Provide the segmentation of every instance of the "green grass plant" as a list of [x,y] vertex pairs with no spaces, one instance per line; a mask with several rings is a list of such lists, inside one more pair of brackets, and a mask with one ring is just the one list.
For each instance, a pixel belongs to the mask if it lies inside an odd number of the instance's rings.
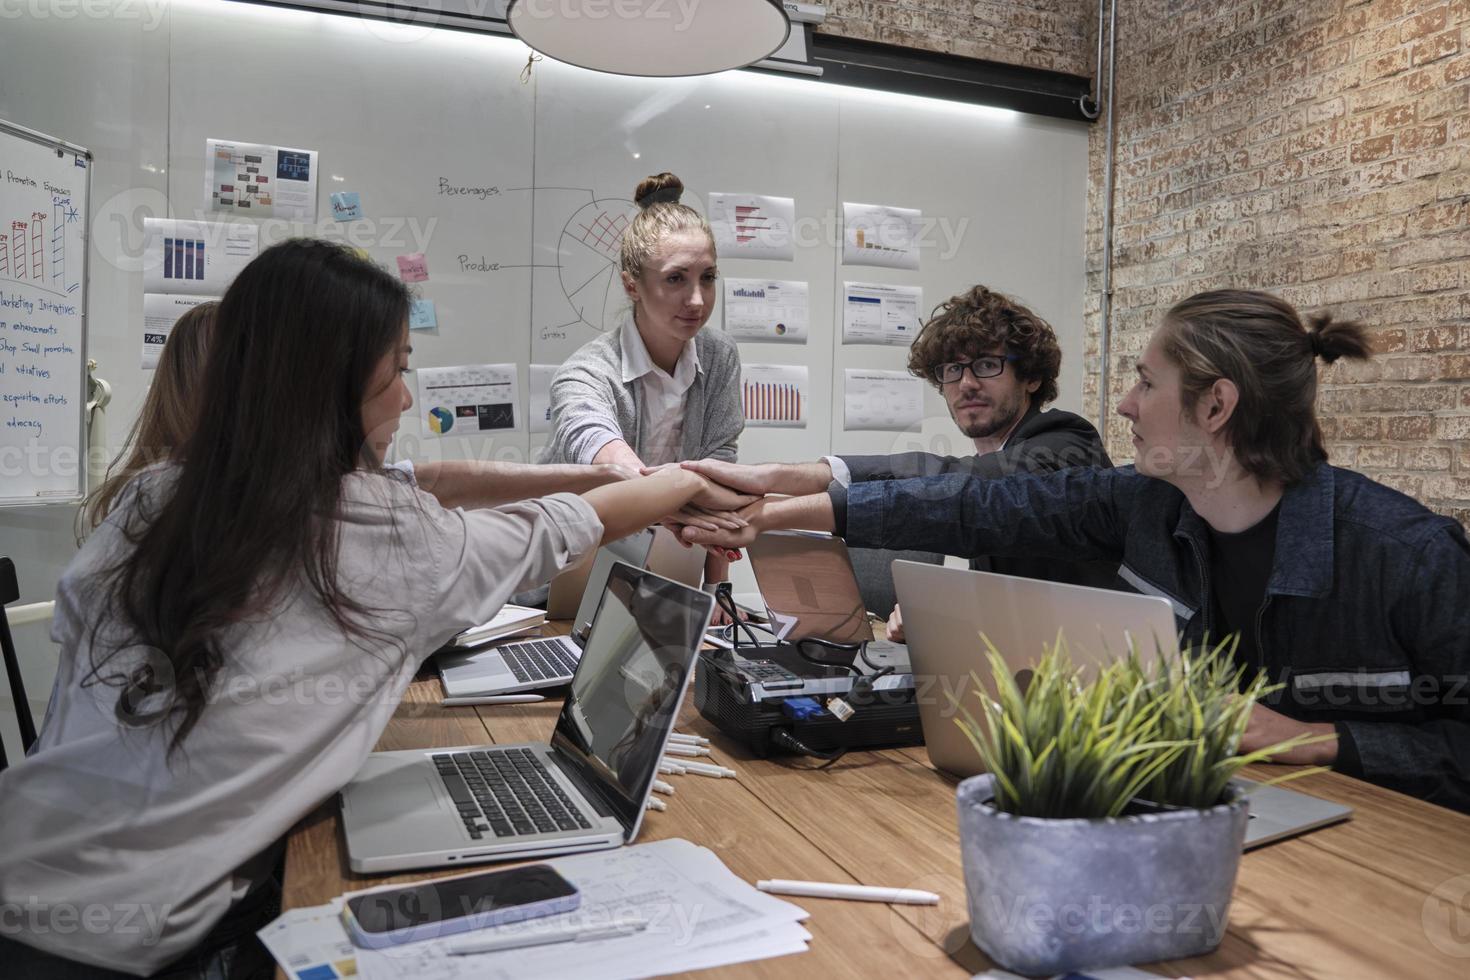
[[1233,665],[1234,642],[1222,643],[1193,656],[1189,650],[1144,664],[1134,648],[1100,668],[1090,681],[1073,661],[1061,633],[1031,670],[1023,687],[987,636],[980,635],[997,694],[991,699],[977,675],[972,675],[980,705],[979,718],[961,703],[956,720],[995,779],[995,806],[1006,813],[1047,818],[1098,818],[1119,816],[1136,799],[1169,806],[1201,808],[1218,804],[1228,781],[1244,767],[1315,739],[1303,736],[1241,755],[1235,752],[1255,701],[1275,690],[1262,676],[1246,683],[1244,670]]

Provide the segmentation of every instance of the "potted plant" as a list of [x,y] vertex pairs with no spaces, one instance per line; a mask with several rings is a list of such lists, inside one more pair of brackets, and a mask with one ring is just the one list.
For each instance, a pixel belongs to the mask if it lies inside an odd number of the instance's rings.
[[1104,667],[1089,681],[1072,661],[1062,636],[1026,676],[1024,690],[996,649],[983,637],[997,695],[991,699],[976,677],[980,718],[961,705],[956,721],[968,735],[988,770],[958,786],[959,829],[973,940],[1000,966],[1023,973],[1050,974],[1198,955],[1216,947],[1223,937],[1248,819],[1247,800],[1231,779],[1242,767],[1314,739],[1302,737],[1240,756],[1236,750],[1255,701],[1272,690],[1263,676],[1245,684],[1243,671],[1232,666],[1233,643],[1143,663],[1134,650]]

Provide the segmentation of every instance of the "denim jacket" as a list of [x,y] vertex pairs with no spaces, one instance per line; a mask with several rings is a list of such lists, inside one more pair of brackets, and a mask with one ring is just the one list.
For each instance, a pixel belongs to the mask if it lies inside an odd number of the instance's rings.
[[[1470,812],[1470,549],[1461,525],[1360,474],[1323,464],[1285,493],[1280,506],[1274,561],[1263,602],[1253,622],[1263,670],[1284,687],[1270,707],[1304,722],[1333,722],[1339,734],[1338,770],[1454,809]],[[857,484],[833,494],[839,530],[853,546],[915,549],[970,554],[1020,554],[1117,562],[1119,578],[1141,593],[1163,596],[1173,605],[1183,644],[1196,644],[1219,632],[1212,603],[1209,529],[1176,488],[1128,468],[1076,469],[1043,476],[1020,475],[999,479],[952,476]]]

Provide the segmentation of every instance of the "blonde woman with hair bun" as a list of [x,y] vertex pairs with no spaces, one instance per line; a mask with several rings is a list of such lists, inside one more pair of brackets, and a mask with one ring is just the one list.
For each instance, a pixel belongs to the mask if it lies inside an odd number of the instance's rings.
[[[557,373],[551,387],[552,440],[540,456],[543,463],[613,464],[636,469],[707,458],[735,463],[744,420],[740,392],[740,363],[737,345],[721,331],[704,329],[714,306],[718,277],[715,242],[706,218],[680,201],[685,186],[677,176],[666,172],[641,180],[633,196],[640,209],[624,234],[620,253],[621,279],[632,308],[616,329],[597,337],[575,352]],[[706,582],[724,581],[732,554],[711,553],[705,569]],[[695,524],[716,525],[724,519],[707,513],[688,515]],[[729,504],[733,508],[746,498],[731,492]]]

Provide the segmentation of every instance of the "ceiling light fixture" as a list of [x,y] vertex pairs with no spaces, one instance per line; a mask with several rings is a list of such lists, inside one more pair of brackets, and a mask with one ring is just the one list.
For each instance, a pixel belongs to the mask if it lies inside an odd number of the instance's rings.
[[667,77],[700,75],[744,67],[767,58],[785,44],[792,26],[780,0],[696,0],[690,5],[666,0],[511,0],[506,17],[512,32],[528,46],[551,59],[593,70],[630,76]]

